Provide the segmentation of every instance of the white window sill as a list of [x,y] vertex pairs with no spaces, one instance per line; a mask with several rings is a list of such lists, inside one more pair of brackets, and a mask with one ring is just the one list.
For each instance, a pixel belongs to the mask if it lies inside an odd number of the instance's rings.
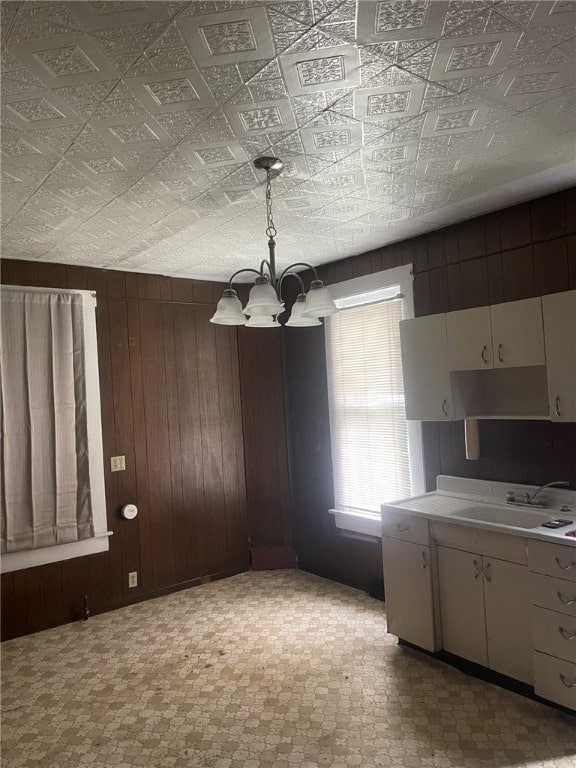
[[81,541],[47,547],[41,549],[21,551],[1,554],[0,562],[0,572],[5,573],[41,565],[108,551],[109,547],[108,537],[112,535],[111,530],[103,533],[96,534],[93,538],[86,539]]
[[380,514],[377,513],[344,511],[330,508],[329,512],[334,515],[336,527],[346,530],[360,533],[381,538],[381,530],[382,526]]

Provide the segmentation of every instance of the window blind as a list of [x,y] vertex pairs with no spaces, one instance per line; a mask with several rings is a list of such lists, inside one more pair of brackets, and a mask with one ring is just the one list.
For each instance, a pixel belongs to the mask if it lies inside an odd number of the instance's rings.
[[351,308],[326,318],[326,349],[335,497],[337,509],[379,511],[381,503],[412,495],[408,440],[408,426],[405,415],[399,328],[399,322],[402,318],[402,298]]

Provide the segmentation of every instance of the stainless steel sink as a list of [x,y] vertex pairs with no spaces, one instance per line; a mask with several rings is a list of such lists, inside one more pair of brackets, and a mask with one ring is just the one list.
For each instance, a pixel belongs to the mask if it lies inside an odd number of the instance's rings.
[[543,523],[553,519],[550,515],[538,510],[531,510],[523,508],[518,508],[498,507],[487,505],[477,505],[449,513],[453,517],[490,523],[511,527],[529,529],[538,527]]

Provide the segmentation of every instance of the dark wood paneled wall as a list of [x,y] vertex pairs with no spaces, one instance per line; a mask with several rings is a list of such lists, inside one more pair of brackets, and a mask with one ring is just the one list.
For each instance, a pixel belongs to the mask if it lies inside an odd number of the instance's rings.
[[[576,189],[571,189],[326,266],[319,271],[327,284],[410,263],[414,266],[415,311],[418,316],[516,300],[576,288]],[[336,529],[327,509],[333,505],[333,494],[323,329],[286,329],[283,335],[286,372],[292,501],[295,518],[295,539],[300,568],[368,590],[382,574],[380,542],[369,537],[356,537]],[[539,484],[555,479],[567,479],[576,488],[576,424],[562,424],[545,421],[485,421],[480,423],[481,458],[478,462],[465,460],[463,426],[461,422],[423,423],[424,449],[427,489],[434,489],[437,474]]]
[[[109,552],[9,573],[2,577],[2,630],[4,639],[81,617],[86,594],[91,613],[104,611],[200,581],[246,570],[249,566],[249,519],[261,543],[278,543],[265,516],[258,488],[249,488],[248,516],[237,330],[208,323],[223,286],[218,284],[42,263],[3,260],[2,283],[95,290],[97,294],[97,322],[108,524],[113,533]],[[140,511],[136,520],[124,520],[118,515],[121,505],[136,502]],[[110,459],[114,455],[126,455],[126,472],[110,473]],[[138,588],[128,589],[128,572],[138,571]],[[270,450],[270,439],[264,441],[261,450]],[[250,425],[246,436],[252,441]]]

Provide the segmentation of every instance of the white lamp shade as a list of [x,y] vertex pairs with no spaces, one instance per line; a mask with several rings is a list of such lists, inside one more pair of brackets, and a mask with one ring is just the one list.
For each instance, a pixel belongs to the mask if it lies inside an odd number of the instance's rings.
[[317,318],[332,315],[339,312],[328,289],[322,285],[318,287],[311,286],[306,298],[305,306],[302,312],[302,317],[311,318]]
[[218,302],[216,311],[212,318],[210,318],[210,322],[223,325],[246,325],[246,318],[243,312],[241,303],[237,297],[235,291],[227,290],[222,298]]
[[268,283],[259,283],[257,282],[250,291],[248,303],[243,311],[247,315],[269,316],[281,314],[284,306],[278,299],[275,289]]
[[276,317],[269,315],[252,315],[248,320],[245,327],[258,327],[262,328],[273,327],[281,327]]
[[307,317],[302,314],[306,306],[306,297],[304,294],[300,294],[294,304],[289,319],[286,323],[287,326],[294,327],[304,327],[317,326],[322,324],[320,320],[316,317]]

